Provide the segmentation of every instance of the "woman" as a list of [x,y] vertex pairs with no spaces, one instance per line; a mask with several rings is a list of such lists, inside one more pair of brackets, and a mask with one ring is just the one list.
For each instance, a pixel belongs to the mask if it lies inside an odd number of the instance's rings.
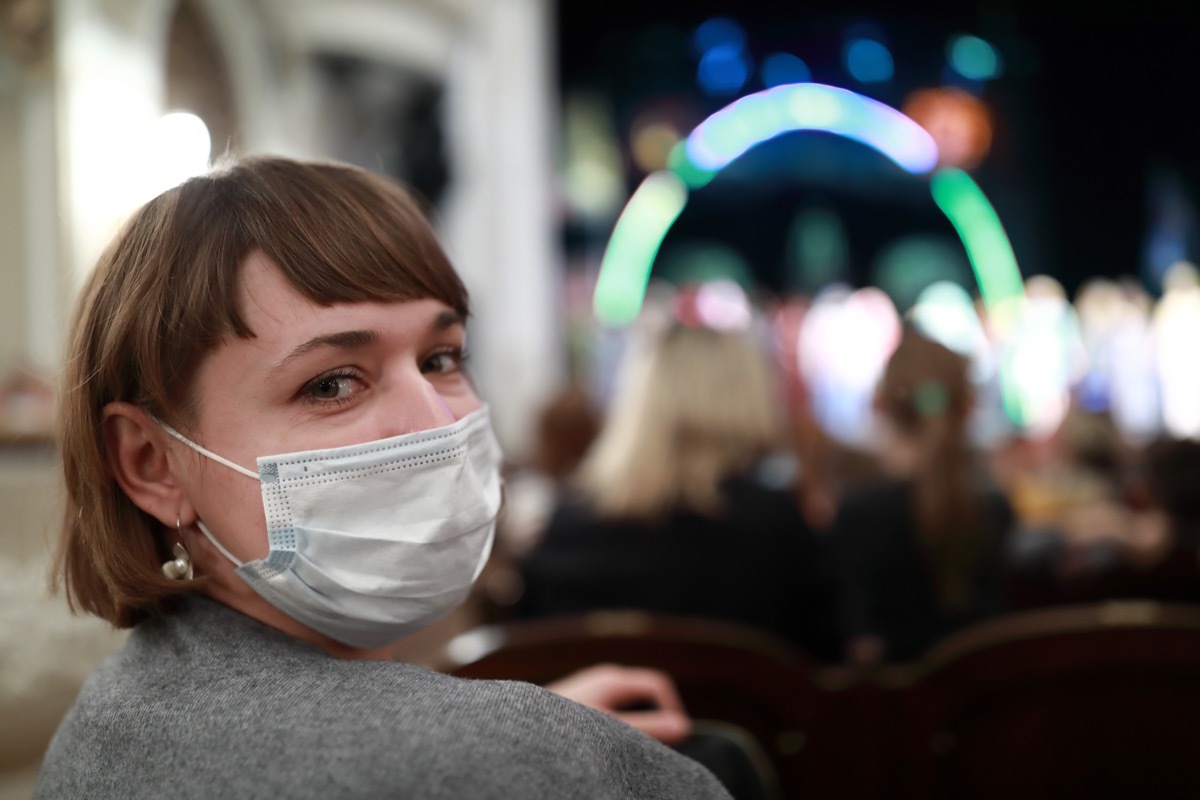
[[523,567],[525,590],[517,611],[524,616],[541,616],[628,607],[666,614],[718,618],[763,628],[788,638],[821,660],[835,656],[834,591],[820,543],[803,521],[794,487],[794,468],[777,458],[783,437],[780,395],[767,356],[743,333],[679,324],[667,329],[631,361],[606,424],[581,467],[577,495],[556,509],[543,539]]
[[858,662],[911,660],[948,632],[1000,612],[1004,605],[1001,576],[1003,543],[1014,518],[1008,501],[985,482],[971,454],[966,427],[972,401],[967,362],[961,356],[908,328],[887,364],[875,397],[876,412],[882,424],[885,478],[845,495],[840,504],[830,536],[839,562],[843,587],[842,614],[849,659]]
[[[484,409],[464,372],[467,294],[413,201],[398,187],[354,168],[266,158],[248,161],[172,189],[140,209],[88,278],[74,318],[61,403],[62,454],[68,495],[59,574],[71,605],[133,631],[125,647],[91,676],[49,748],[39,779],[37,797],[279,796],[296,797],[560,797],[564,791],[596,797],[723,797],[709,774],[616,720],[529,685],[462,681],[389,660],[389,644],[447,612],[464,597],[487,557],[500,504],[499,452]],[[630,685],[609,675],[570,690],[601,707],[627,701]]]

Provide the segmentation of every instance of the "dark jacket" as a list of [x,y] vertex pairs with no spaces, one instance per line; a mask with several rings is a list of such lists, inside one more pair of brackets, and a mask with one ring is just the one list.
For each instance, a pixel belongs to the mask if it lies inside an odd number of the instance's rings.
[[712,518],[680,510],[656,524],[600,518],[583,500],[575,499],[562,503],[553,516],[542,541],[523,566],[525,592],[517,607],[518,617],[540,617],[605,609],[634,609],[739,622],[771,631],[791,640],[819,661],[837,659],[836,594],[823,541],[804,523],[792,492],[768,488],[751,478],[729,480],[724,487],[724,511]]
[[842,591],[840,616],[844,639],[868,635],[882,639],[886,646],[886,660],[893,662],[912,660],[946,635],[968,625],[1005,611],[1004,576],[1005,551],[1014,516],[1008,500],[995,490],[980,489],[981,520],[984,545],[972,578],[968,607],[956,614],[944,610],[919,540],[912,483],[888,479],[850,492],[841,501],[830,536]]

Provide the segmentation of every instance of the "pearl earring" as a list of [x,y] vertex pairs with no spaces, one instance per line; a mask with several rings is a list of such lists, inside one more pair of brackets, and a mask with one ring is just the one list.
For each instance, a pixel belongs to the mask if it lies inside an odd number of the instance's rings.
[[188,553],[182,543],[182,533],[180,521],[177,516],[176,525],[181,541],[175,543],[173,547],[174,559],[162,563],[162,572],[168,578],[174,580],[185,579],[190,581],[193,577],[193,567]]

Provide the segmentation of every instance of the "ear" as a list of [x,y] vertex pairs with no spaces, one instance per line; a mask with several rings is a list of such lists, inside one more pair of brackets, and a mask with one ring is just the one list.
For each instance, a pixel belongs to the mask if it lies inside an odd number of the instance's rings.
[[177,519],[186,525],[194,520],[195,514],[187,495],[179,461],[175,457],[159,424],[143,409],[127,402],[113,402],[104,407],[102,414],[102,426],[108,466],[119,486],[136,506],[169,528],[175,528]]

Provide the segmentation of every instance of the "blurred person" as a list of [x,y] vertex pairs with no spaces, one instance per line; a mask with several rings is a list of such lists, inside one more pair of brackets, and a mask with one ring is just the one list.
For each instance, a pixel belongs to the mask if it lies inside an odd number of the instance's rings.
[[1109,413],[1101,411],[1088,411],[1072,403],[1057,431],[1039,444],[1026,445],[1030,453],[1022,467],[1013,472],[1011,483],[1012,498],[1018,514],[1023,521],[1073,530],[1072,516],[1078,512],[1086,513],[1098,506],[1123,502],[1127,455],[1119,432]]
[[836,658],[835,593],[823,544],[804,521],[795,492],[794,466],[785,455],[782,400],[768,357],[745,333],[674,323],[629,357],[603,430],[581,466],[574,493],[555,510],[542,541],[523,565],[524,593],[516,608],[519,616],[536,617],[620,608],[733,621],[765,629],[786,637],[821,661]]
[[573,473],[598,433],[601,425],[600,415],[584,388],[573,381],[557,391],[537,410],[534,427],[534,441],[530,457],[522,463],[510,465],[505,474],[505,503],[498,522],[495,546],[475,590],[465,606],[475,610],[478,620],[487,623],[501,622],[512,615],[512,608],[523,592],[519,565],[541,538],[566,482]]
[[[612,714],[601,713],[529,684],[458,679],[389,659],[389,645],[452,610],[468,591],[488,555],[501,502],[500,454],[488,416],[464,369],[468,294],[413,200],[397,185],[352,167],[264,158],[237,163],[169,190],[139,209],[87,279],[74,315],[60,403],[60,437],[67,496],[57,575],[71,606],[132,630],[125,647],[93,672],[55,735],[40,770],[37,798],[118,798],[244,796],[461,798],[562,797],[709,798],[728,796],[707,770],[613,717],[670,741],[686,736],[688,721],[665,675],[608,667],[577,673],[558,689]],[[621,713],[629,704],[652,706],[644,712]]]
[[518,557],[526,555],[540,538],[564,484],[574,473],[598,434],[602,424],[601,415],[583,387],[576,383],[570,383],[555,393],[538,409],[535,421],[533,450],[527,462],[513,469],[506,477],[505,509],[501,525],[501,534],[507,547]]
[[1140,599],[1193,604],[1200,603],[1200,443],[1194,440],[1163,438],[1148,446],[1143,456],[1148,508],[1131,512],[1127,533],[1118,540],[1122,558],[1115,568],[1094,576],[1089,587],[1093,599]]
[[948,633],[1004,610],[1003,565],[1013,514],[1007,499],[989,483],[971,450],[966,426],[973,401],[966,358],[907,327],[886,365],[874,398],[875,410],[881,426],[883,478],[849,490],[840,501],[830,536],[842,582],[841,613],[847,660],[857,663],[898,662],[915,658]]
[[1107,581],[1123,567],[1131,536],[1135,536],[1134,496],[1128,449],[1109,412],[1084,409],[1076,403],[1071,406],[1058,430],[1044,441],[1028,444],[1028,456],[1020,467],[1013,469],[1009,485],[1019,523],[1013,540],[1009,595],[1014,607],[1027,608],[1095,601],[1108,596]]

